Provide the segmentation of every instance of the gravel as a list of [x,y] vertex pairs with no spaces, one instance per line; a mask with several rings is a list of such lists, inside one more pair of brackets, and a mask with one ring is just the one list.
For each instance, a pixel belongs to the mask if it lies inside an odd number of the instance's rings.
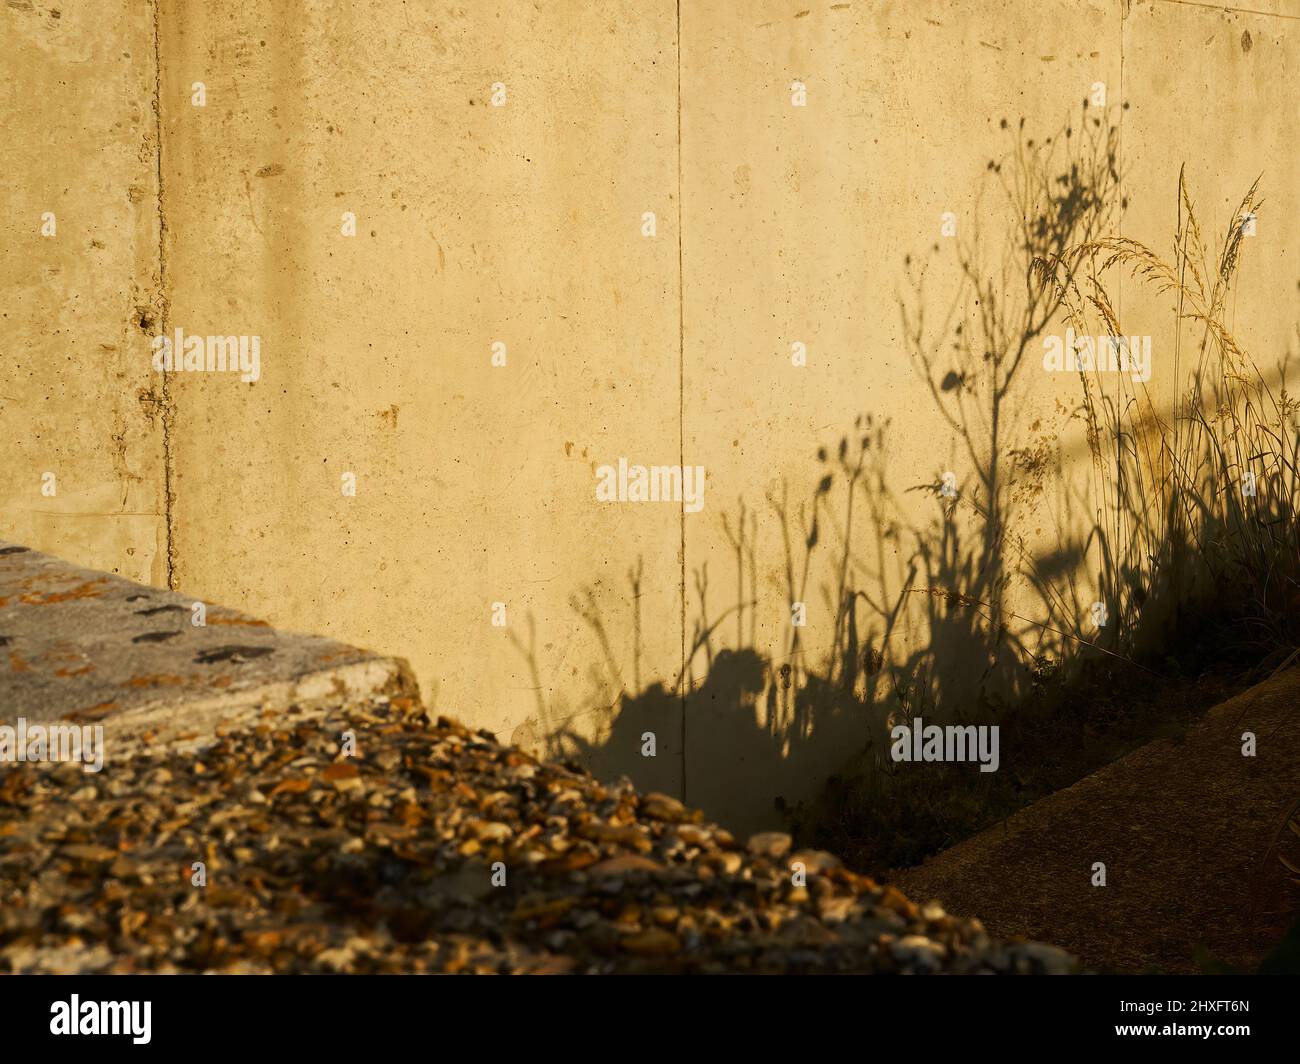
[[[376,698],[319,715],[291,712],[186,753],[171,747],[108,763],[97,775],[73,765],[10,764],[0,767],[0,972],[679,973],[1063,973],[1078,970],[1072,957],[1048,945],[992,941],[977,920],[953,918],[934,902],[919,907],[896,889],[852,872],[827,852],[793,850],[789,836],[765,831],[743,844],[670,796],[638,793],[627,781],[605,785],[572,766],[544,763],[444,717],[433,722],[412,699]],[[347,732],[356,740],[352,756],[342,753]]]

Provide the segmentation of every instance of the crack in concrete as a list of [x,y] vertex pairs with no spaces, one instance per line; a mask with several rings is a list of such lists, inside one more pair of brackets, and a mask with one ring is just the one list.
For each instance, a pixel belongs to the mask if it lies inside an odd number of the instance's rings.
[[[677,99],[677,232],[679,279],[678,292],[679,314],[679,468],[686,468],[684,449],[684,295],[683,216],[682,96],[681,0],[676,2]],[[685,677],[689,666],[686,630],[686,539],[685,505],[684,500],[679,513],[680,528],[681,584],[681,610],[680,621],[682,666],[681,675]],[[681,802],[687,802],[687,727],[686,708],[688,689],[684,686],[681,691],[682,708],[680,732],[681,750]]]
[[[169,297],[166,248],[167,222],[164,198],[163,154],[161,28],[161,0],[154,0],[153,11],[155,77],[153,106],[155,118],[158,236],[158,307],[160,335],[168,335],[170,328],[170,301]],[[176,590],[175,486],[173,442],[175,407],[171,391],[170,372],[164,368],[161,389],[165,535],[166,539],[166,587]]]

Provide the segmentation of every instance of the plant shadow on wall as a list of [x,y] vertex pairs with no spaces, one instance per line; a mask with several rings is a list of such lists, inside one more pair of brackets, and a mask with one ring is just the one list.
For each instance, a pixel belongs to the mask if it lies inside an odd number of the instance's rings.
[[[1294,417],[1284,389],[1276,397],[1220,320],[1241,250],[1241,226],[1231,228],[1211,258],[1181,179],[1174,266],[1113,231],[1121,199],[1117,126],[1088,108],[1052,135],[1036,142],[1019,123],[1002,122],[1011,150],[988,164],[969,234],[936,244],[924,261],[907,259],[907,289],[901,300],[903,342],[957,448],[954,475],[937,466],[906,482],[918,459],[891,449],[891,419],[863,413],[848,433],[816,452],[817,466],[802,493],[780,480],[757,510],[741,501],[718,529],[732,559],[726,608],[711,605],[707,563],[691,573],[696,611],[681,673],[642,684],[639,564],[627,577],[633,656],[629,671],[614,653],[607,588],[584,587],[571,606],[596,636],[605,660],[593,672],[596,711],[576,714],[546,703],[533,633],[517,644],[532,668],[539,708],[514,737],[554,758],[577,760],[602,778],[628,774],[641,788],[679,794],[736,829],[761,826],[777,813],[799,833],[871,872],[913,863],[1102,765],[1204,703],[1185,697],[1207,642],[1223,651],[1222,628],[1205,631],[1198,605],[1213,598],[1220,618],[1249,622],[1228,650],[1250,665],[1295,639],[1284,620],[1297,588]],[[1180,393],[1172,411],[1159,409],[1136,374],[1108,371],[1098,349],[1064,367],[1069,386],[1051,414],[1027,414],[1052,335],[1125,336],[1106,288],[1125,270],[1175,298],[1168,338]],[[1000,771],[983,774],[972,764],[895,764],[890,756],[890,727],[917,719],[1002,727]],[[830,638],[812,646],[790,621],[793,602],[831,618]],[[1254,463],[1257,491],[1246,504],[1231,490]],[[1069,465],[1061,440],[1080,436],[1083,461]],[[937,273],[949,294],[938,305],[927,295]],[[1217,700],[1232,685],[1211,683],[1197,696]],[[1259,210],[1253,187],[1240,214]]]

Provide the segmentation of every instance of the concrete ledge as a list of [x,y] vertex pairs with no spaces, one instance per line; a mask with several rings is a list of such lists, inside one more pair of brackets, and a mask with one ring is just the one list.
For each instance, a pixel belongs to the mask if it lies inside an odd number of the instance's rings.
[[0,540],[0,724],[23,718],[30,723],[102,724],[113,739],[112,757],[130,751],[138,738],[179,743],[201,739],[248,717],[297,705],[310,712],[346,699],[380,695],[420,697],[407,662],[319,637],[285,633],[238,612],[186,596],[71,565],[56,558]]

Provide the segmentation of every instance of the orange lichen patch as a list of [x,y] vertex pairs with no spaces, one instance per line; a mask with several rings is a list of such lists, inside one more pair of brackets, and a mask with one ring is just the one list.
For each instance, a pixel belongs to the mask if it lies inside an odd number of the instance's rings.
[[210,681],[210,686],[218,688],[227,688],[233,683],[234,677],[230,675],[222,675],[215,678]]
[[79,676],[95,671],[95,666],[75,644],[62,642],[48,647],[34,659],[41,665],[48,668],[58,665],[59,667],[53,669],[55,675],[61,677]]
[[85,655],[75,644],[67,642],[59,642],[48,647],[38,655],[37,661],[47,664],[58,662],[75,662],[84,660]]
[[209,626],[213,625],[242,626],[269,628],[270,624],[266,621],[241,615],[237,615],[226,617],[209,615],[206,622]]
[[95,706],[70,712],[63,715],[62,719],[74,722],[86,722],[99,720],[109,715],[119,704],[114,701],[100,703]]
[[183,677],[171,674],[154,674],[134,677],[123,683],[122,686],[139,687],[174,686],[184,685],[187,681]]
[[20,603],[26,605],[48,605],[63,602],[98,597],[103,595],[109,577],[100,577],[82,583],[65,592],[44,592],[36,591],[23,594],[19,599]]
[[16,672],[23,672],[30,671],[30,666],[22,657],[18,652],[11,652],[9,658],[11,671]]

